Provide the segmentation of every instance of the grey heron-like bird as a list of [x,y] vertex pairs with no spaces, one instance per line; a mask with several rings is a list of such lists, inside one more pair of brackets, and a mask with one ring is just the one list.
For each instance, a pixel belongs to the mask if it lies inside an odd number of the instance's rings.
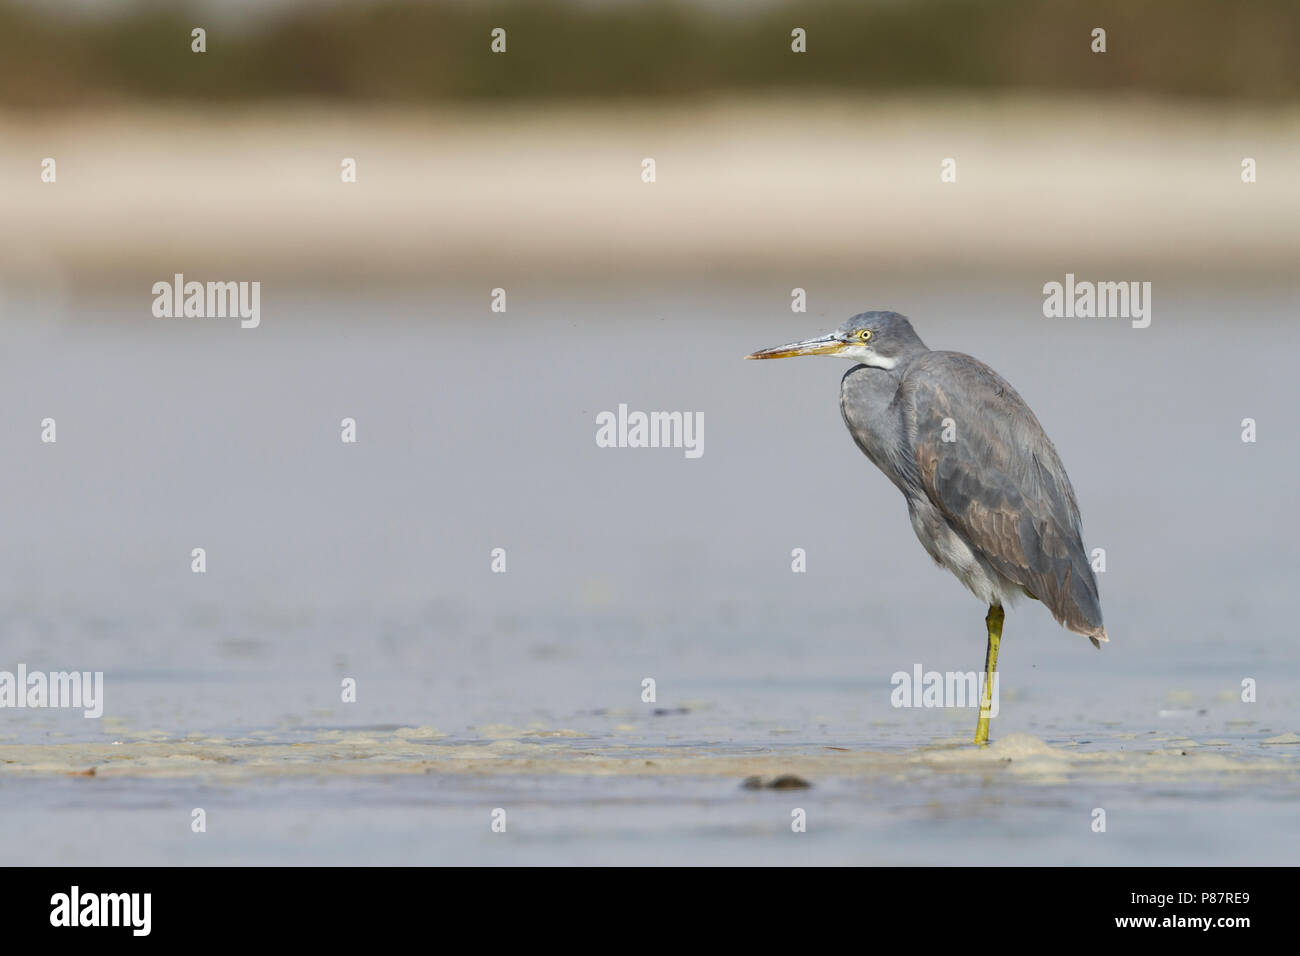
[[1043,602],[1062,626],[1088,637],[1096,647],[1108,639],[1103,622],[1097,583],[1082,540],[1081,520],[1075,494],[1056,450],[1028,405],[1000,375],[970,355],[928,349],[904,316],[887,310],[857,314],[832,333],[749,354],[747,359],[770,359],[809,355],[834,355],[858,362],[841,379],[841,414],[857,446],[905,495],[913,529],[928,553],[988,606],[985,674],[975,744],[987,744],[991,689],[996,669],[1005,607],[1023,594]]

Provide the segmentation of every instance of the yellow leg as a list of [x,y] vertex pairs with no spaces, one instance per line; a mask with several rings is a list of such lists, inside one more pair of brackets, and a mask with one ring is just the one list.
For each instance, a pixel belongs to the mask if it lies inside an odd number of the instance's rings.
[[996,671],[1004,613],[1001,606],[990,606],[986,619],[988,639],[985,667],[985,676],[980,705],[980,713],[974,743],[981,746],[987,746],[989,735],[989,713],[991,706],[992,688]]

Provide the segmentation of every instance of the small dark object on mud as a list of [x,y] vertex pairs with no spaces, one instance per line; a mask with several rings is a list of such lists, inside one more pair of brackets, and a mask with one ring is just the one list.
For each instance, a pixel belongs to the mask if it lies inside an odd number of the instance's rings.
[[812,787],[811,783],[797,776],[790,774],[785,774],[765,782],[761,776],[752,776],[745,779],[742,783],[742,788],[751,790],[766,789],[784,790],[803,789],[808,789]]

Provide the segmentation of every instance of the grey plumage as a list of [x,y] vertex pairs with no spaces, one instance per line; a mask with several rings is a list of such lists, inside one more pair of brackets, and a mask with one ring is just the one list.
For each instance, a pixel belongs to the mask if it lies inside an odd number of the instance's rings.
[[1024,593],[1043,602],[1060,624],[1091,639],[1096,646],[1106,639],[1096,580],[1084,547],[1078,502],[1062,462],[1038,420],[1017,392],[991,368],[969,355],[927,349],[906,318],[894,312],[868,312],[855,316],[830,335],[754,353],[750,358],[772,358],[806,354],[832,354],[859,360],[841,379],[841,409],[847,427],[858,446],[904,494],[916,535],[937,563],[953,572],[976,595],[998,609]]

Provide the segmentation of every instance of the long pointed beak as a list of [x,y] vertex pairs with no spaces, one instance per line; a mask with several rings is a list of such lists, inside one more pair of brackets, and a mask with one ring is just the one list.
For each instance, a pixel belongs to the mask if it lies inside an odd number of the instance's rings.
[[845,346],[834,334],[827,334],[822,336],[767,349],[760,350],[746,356],[746,359],[772,359],[811,355],[831,355],[839,353]]

